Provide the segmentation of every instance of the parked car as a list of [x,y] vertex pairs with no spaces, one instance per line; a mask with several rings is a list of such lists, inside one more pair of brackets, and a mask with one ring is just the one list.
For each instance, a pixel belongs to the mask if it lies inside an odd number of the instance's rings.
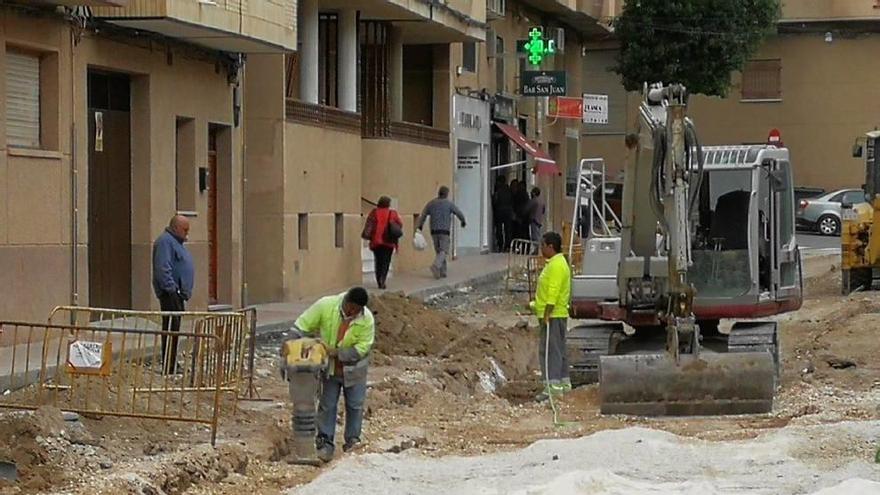
[[800,199],[796,213],[797,226],[816,231],[823,235],[839,235],[841,226],[841,202],[855,204],[865,202],[865,193],[860,189],[839,189],[814,198]]

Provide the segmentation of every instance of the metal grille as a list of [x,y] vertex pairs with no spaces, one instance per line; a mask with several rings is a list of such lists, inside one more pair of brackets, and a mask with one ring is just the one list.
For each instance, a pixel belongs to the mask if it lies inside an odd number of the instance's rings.
[[389,73],[390,51],[390,24],[383,22],[368,21],[361,23],[359,32],[361,52],[361,111],[364,137],[390,137],[390,88]]
[[745,65],[742,75],[742,100],[781,100],[782,96],[781,79],[781,60],[776,59],[774,60],[756,60],[750,61]]

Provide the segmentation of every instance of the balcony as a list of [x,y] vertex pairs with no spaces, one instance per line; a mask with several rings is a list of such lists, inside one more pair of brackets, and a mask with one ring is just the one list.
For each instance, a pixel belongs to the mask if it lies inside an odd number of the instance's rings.
[[127,6],[130,0],[38,0],[41,2],[47,4],[73,7],[77,6],[98,7],[123,7]]
[[361,133],[361,118],[360,114],[345,111],[332,107],[308,103],[288,98],[286,104],[286,112],[287,120],[296,123],[319,127],[325,127],[352,133]]
[[853,22],[876,21],[880,20],[880,3],[874,0],[788,0],[783,2],[781,19],[781,23],[822,23],[848,21]]
[[260,1],[236,0],[125,0],[110,3],[124,3],[123,7],[97,7],[92,10],[95,17],[123,27],[152,32],[219,51],[249,53],[282,52],[296,50],[296,0],[264,0]]
[[486,0],[318,0],[319,9],[328,11],[350,9],[360,11],[360,21],[389,21],[400,31],[403,44],[431,44],[485,40]]
[[616,0],[522,0],[522,2],[534,8],[551,15],[562,25],[583,35],[592,36],[603,34],[607,34],[607,30],[598,23],[609,12],[609,7],[614,11]]

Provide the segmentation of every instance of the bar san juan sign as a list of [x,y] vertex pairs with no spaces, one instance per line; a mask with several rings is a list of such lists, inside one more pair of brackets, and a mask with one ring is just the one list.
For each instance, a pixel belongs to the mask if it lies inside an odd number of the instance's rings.
[[566,94],[566,75],[565,71],[522,71],[522,79],[521,92],[523,96],[562,96]]

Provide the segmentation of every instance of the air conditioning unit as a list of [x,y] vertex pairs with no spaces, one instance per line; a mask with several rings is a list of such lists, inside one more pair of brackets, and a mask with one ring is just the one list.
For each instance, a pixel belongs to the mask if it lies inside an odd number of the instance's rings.
[[548,36],[550,40],[554,42],[555,51],[558,53],[564,53],[565,47],[565,29],[557,27],[558,28],[551,28]]
[[486,34],[486,39],[485,43],[486,49],[486,54],[487,58],[492,59],[497,57],[497,37],[495,29],[488,28]]
[[505,16],[506,10],[506,0],[487,0],[487,20],[492,20],[502,18]]

